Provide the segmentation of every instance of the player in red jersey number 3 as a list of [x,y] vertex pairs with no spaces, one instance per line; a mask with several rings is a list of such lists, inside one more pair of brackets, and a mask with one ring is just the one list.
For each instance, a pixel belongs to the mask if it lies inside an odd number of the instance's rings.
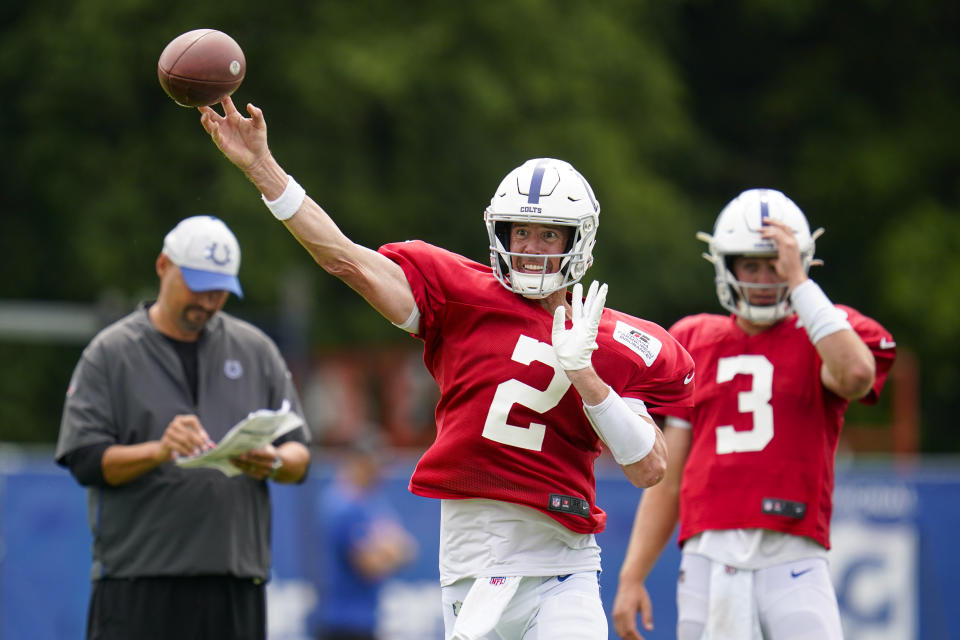
[[881,325],[851,308],[834,305],[807,273],[814,260],[814,242],[822,229],[811,235],[805,215],[788,197],[776,190],[754,189],[742,193],[721,211],[712,235],[697,234],[709,244],[708,259],[714,263],[719,302],[734,315],[699,314],[681,319],[669,330],[695,359],[698,380],[693,410],[654,410],[666,416],[665,435],[669,451],[667,476],[661,484],[642,493],[613,609],[615,631],[626,640],[640,639],[635,620],[639,611],[645,629],[652,629],[652,605],[643,583],[668,541],[679,518],[682,555],[677,594],[679,640],[814,640],[840,640],[842,633],[838,608],[826,561],[834,477],[834,456],[844,413],[851,399],[875,403],[895,355],[893,339]]
[[607,287],[592,283],[584,300],[580,280],[591,264],[600,207],[587,181],[569,163],[549,158],[533,159],[511,171],[500,183],[485,214],[491,262],[487,266],[421,241],[387,244],[375,251],[353,243],[271,156],[262,111],[248,104],[246,118],[227,98],[223,115],[203,107],[201,122],[218,147],[259,189],[266,204],[324,269],[344,281],[389,321],[423,341],[425,364],[439,386],[436,439],[420,459],[409,484],[412,493],[441,500],[440,573],[446,639],[568,638],[590,640],[607,637],[607,624],[599,594],[600,551],[594,536],[604,528],[606,516],[596,503],[593,465],[604,441],[628,478],[639,488],[656,484],[666,471],[664,439],[645,406],[691,406],[693,360],[665,330],[654,324],[604,307]]

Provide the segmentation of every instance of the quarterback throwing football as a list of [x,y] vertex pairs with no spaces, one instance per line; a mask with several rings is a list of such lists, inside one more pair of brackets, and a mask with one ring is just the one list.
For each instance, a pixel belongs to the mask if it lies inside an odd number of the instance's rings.
[[603,530],[606,517],[596,502],[593,466],[603,440],[629,479],[639,488],[654,485],[665,475],[666,451],[663,437],[645,406],[691,406],[693,360],[660,326],[604,307],[607,287],[593,282],[584,299],[580,281],[591,264],[600,207],[587,181],[569,163],[549,158],[532,159],[506,174],[485,212],[492,264],[484,265],[420,241],[388,244],[375,251],[353,243],[270,155],[263,112],[250,104],[243,116],[228,98],[222,103],[224,114],[202,107],[202,124],[219,148],[258,188],[266,205],[326,271],[343,280],[388,320],[424,342],[424,362],[439,386],[435,440],[417,464],[409,485],[412,493],[441,500],[440,570],[446,637],[464,640],[558,638],[593,640],[607,636],[607,624],[599,594],[600,550],[593,535]]
[[844,413],[850,401],[876,402],[895,354],[893,339],[880,324],[849,307],[834,306],[808,273],[818,232],[811,234],[804,213],[780,191],[754,188],[741,194],[721,210],[712,235],[698,234],[709,246],[708,258],[715,265],[717,298],[732,315],[700,314],[681,319],[669,330],[696,360],[698,382],[693,410],[655,410],[667,416],[665,432],[669,453],[665,482],[643,493],[621,575],[613,612],[615,630],[624,639],[640,639],[635,620],[639,611],[645,629],[652,629],[652,604],[643,583],[678,522],[682,557],[677,592],[679,640],[841,640],[839,610],[827,567],[835,453]]

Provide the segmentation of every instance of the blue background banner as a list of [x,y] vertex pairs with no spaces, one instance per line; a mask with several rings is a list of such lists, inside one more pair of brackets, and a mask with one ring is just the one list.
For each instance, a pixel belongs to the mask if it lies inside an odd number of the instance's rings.
[[[925,465],[903,468],[880,466],[838,469],[830,562],[848,640],[945,640],[960,637],[960,550],[954,542],[960,527],[960,467]],[[86,520],[86,495],[65,470],[55,466],[48,456],[0,455],[0,640],[72,640],[83,637],[89,587],[90,535]],[[274,573],[268,589],[270,640],[305,640],[310,637],[310,614],[320,597],[321,560],[315,500],[333,472],[329,463],[318,459],[307,482],[299,486],[271,486],[274,503]],[[437,567],[439,504],[435,501],[411,495],[406,488],[414,460],[395,460],[383,488],[421,547],[417,559],[386,583],[377,615],[383,639],[396,640],[443,638]],[[615,594],[617,577],[640,494],[614,469],[598,468],[599,502],[609,515],[607,530],[598,536],[603,552],[602,595],[608,614]],[[669,546],[647,582],[654,603],[657,629],[643,635],[650,640],[673,638],[676,613],[674,594],[679,552],[674,541]]]

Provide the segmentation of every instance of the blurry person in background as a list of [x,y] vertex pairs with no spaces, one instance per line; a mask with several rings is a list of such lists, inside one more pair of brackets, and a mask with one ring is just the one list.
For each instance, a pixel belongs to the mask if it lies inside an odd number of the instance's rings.
[[194,638],[209,640],[264,640],[266,636],[266,584],[270,571],[271,507],[268,482],[299,483],[306,477],[310,459],[307,430],[301,425],[262,449],[252,450],[230,460],[241,473],[229,476],[217,469],[182,469],[173,460],[208,450],[236,424],[256,410],[288,407],[301,417],[300,402],[287,366],[274,342],[255,326],[221,311],[230,294],[243,295],[239,282],[240,248],[231,230],[215,216],[187,217],[166,235],[154,265],[159,279],[158,296],[99,333],[85,349],[69,380],[55,457],[87,489],[89,520],[93,538],[92,586],[86,640],[162,640]]
[[320,599],[316,618],[319,623],[318,640],[376,640],[377,614],[381,588],[385,580],[413,560],[418,549],[415,540],[403,527],[398,516],[383,493],[381,483],[386,460],[377,433],[369,429],[355,441],[345,446],[343,452],[337,455],[338,462],[334,478],[319,495],[315,513],[318,530],[323,531]]
[[614,628],[623,639],[638,640],[637,613],[641,614],[644,629],[653,629],[652,603],[644,584],[679,520],[682,555],[677,592],[678,640],[840,640],[843,631],[827,561],[834,478],[834,458],[844,414],[851,400],[875,404],[895,356],[895,344],[887,329],[848,306],[835,306],[807,273],[814,260],[815,240],[822,231],[811,233],[805,216],[790,198],[772,189],[750,189],[731,201],[718,215],[712,236],[701,232],[697,237],[708,244],[719,302],[731,315],[701,313],[678,320],[669,331],[693,356],[698,374],[693,409],[658,409],[666,419],[664,430],[669,453],[666,479],[642,493],[613,608]]

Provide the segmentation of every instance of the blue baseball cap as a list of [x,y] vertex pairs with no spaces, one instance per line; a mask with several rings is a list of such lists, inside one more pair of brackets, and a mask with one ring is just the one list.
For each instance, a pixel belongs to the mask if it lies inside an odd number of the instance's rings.
[[223,221],[213,216],[201,215],[187,218],[178,223],[165,237],[162,251],[180,268],[185,283],[191,291],[200,292],[215,290],[226,290],[242,298],[243,294],[237,275],[239,271],[241,252],[236,238]]

